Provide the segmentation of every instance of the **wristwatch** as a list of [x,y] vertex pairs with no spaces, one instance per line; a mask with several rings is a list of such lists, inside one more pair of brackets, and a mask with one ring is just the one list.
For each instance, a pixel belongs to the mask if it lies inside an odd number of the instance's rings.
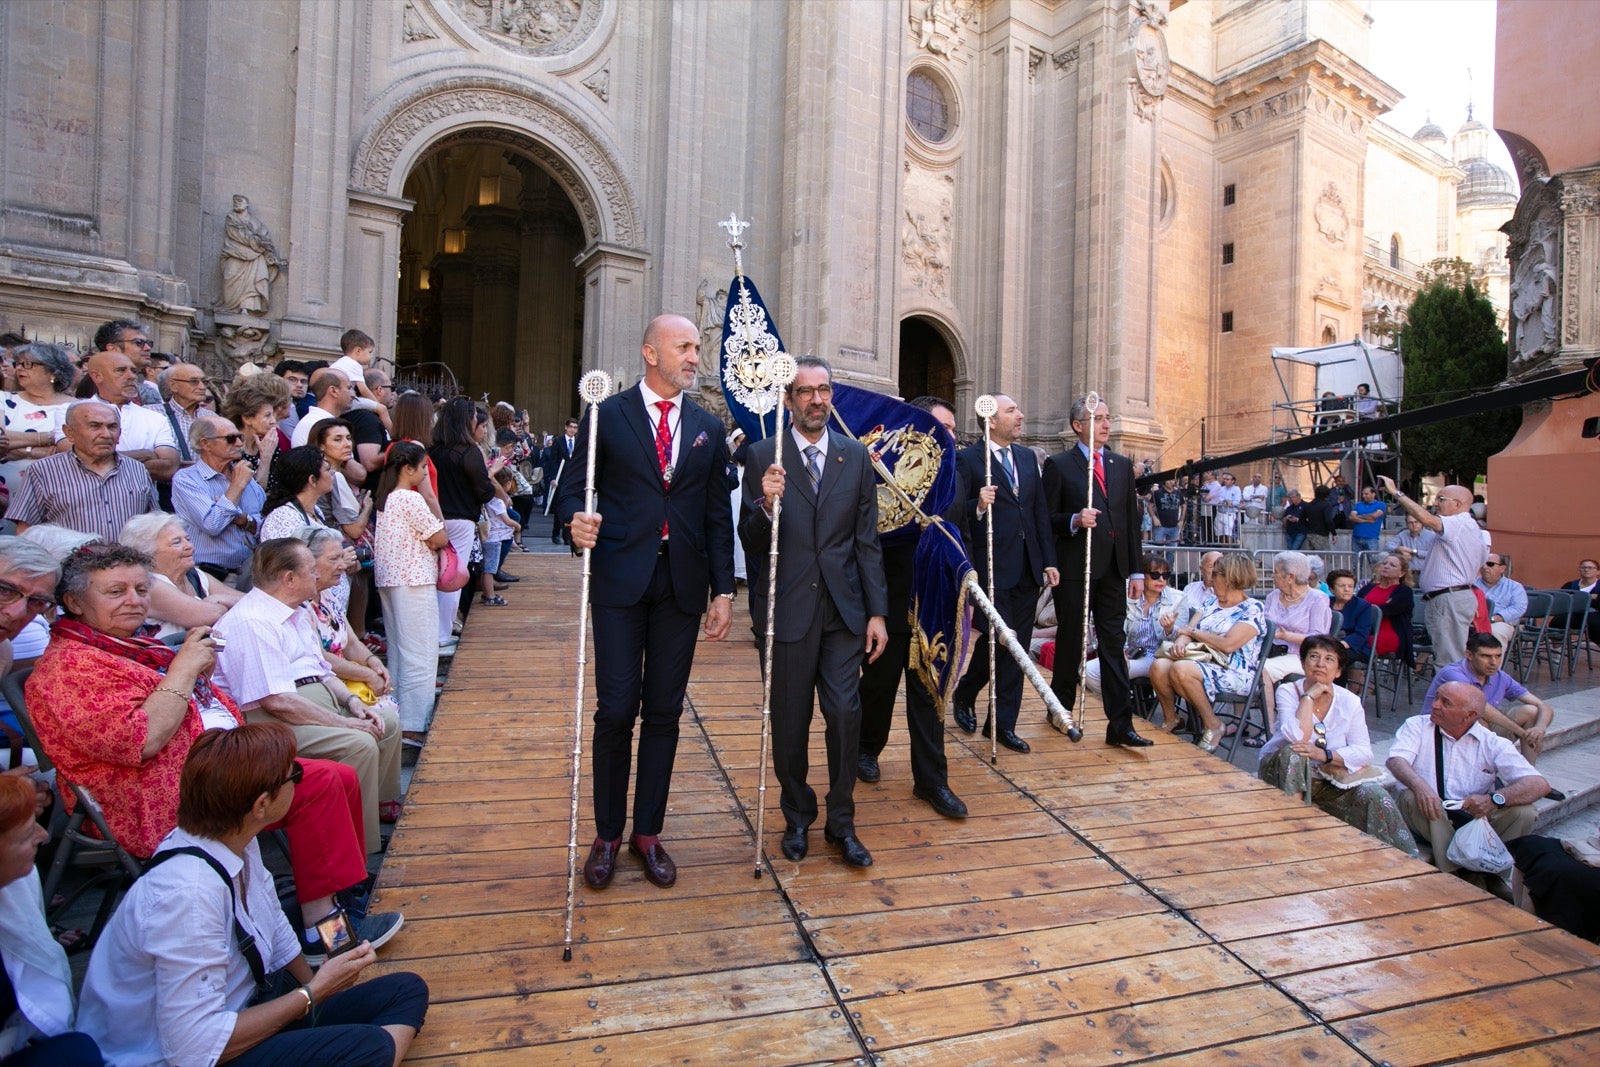
[[1489,797],[1496,808],[1505,808],[1507,801],[1503,793],[1497,792],[1492,792]]

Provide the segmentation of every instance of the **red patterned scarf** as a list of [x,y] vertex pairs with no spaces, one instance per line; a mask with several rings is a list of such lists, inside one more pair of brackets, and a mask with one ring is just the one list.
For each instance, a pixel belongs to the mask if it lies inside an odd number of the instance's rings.
[[[52,637],[75,641],[108,654],[128,659],[156,671],[164,676],[177,654],[175,649],[158,640],[140,636],[120,638],[62,615],[51,626]],[[201,674],[197,679],[191,699],[204,709],[215,701],[209,678]]]

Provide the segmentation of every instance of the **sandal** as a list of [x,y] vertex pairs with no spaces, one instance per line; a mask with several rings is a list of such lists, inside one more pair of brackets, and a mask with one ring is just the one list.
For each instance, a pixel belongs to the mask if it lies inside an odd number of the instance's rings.
[[483,595],[480,602],[485,606],[507,606],[509,602],[499,595]]
[[90,940],[88,934],[83,929],[67,928],[52,926],[50,930],[53,937],[61,946],[65,953],[70,955],[83,951],[89,947]]

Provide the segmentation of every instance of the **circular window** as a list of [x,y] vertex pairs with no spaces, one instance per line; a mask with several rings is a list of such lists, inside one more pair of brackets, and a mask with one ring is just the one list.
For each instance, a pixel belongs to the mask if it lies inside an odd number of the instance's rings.
[[941,144],[949,138],[953,126],[948,92],[942,82],[926,69],[911,71],[907,78],[907,119],[914,130],[930,144]]

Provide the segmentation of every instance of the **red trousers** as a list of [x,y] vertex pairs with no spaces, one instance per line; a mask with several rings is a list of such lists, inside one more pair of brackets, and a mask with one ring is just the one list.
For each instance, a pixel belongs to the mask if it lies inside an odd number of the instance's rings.
[[355,772],[344,763],[301,757],[303,780],[294,786],[295,794],[285,819],[268,829],[283,829],[288,837],[290,859],[298,897],[302,904],[350,887],[364,880],[367,876],[361,789]]

